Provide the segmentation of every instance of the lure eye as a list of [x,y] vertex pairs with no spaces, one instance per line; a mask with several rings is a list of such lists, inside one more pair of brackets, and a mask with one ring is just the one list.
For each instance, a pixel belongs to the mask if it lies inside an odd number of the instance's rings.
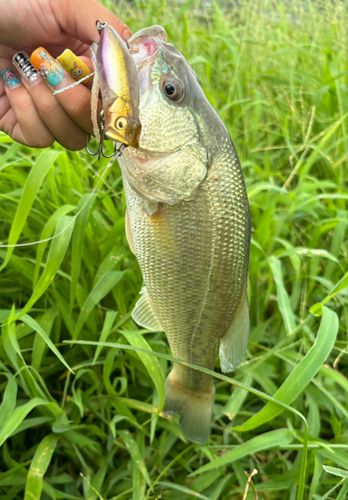
[[181,86],[177,80],[173,78],[167,78],[163,83],[163,90],[167,97],[172,100],[174,101],[178,101],[182,96],[183,91]]
[[127,117],[122,116],[122,117],[117,118],[115,122],[115,127],[120,130],[126,129],[128,125],[128,121]]

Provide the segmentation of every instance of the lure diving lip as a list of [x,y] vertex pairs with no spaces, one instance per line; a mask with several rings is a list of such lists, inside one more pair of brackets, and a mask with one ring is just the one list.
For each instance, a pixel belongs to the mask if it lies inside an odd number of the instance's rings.
[[106,24],[99,24],[101,33],[95,62],[99,80],[103,103],[105,118],[105,133],[107,138],[117,142],[121,142],[127,145],[135,148],[139,148],[139,139],[141,128],[139,117],[139,98],[138,79],[134,62],[130,53],[126,45],[114,29]]

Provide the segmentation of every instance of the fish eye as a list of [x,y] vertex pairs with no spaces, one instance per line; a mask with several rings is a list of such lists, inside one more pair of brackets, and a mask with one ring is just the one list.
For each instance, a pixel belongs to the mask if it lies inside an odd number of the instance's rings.
[[177,80],[173,78],[167,78],[163,83],[163,88],[164,92],[168,98],[174,101],[178,101],[181,97],[183,92],[181,86]]
[[115,121],[115,126],[116,128],[121,130],[125,129],[128,125],[128,121],[127,117],[121,116],[122,117],[118,117]]

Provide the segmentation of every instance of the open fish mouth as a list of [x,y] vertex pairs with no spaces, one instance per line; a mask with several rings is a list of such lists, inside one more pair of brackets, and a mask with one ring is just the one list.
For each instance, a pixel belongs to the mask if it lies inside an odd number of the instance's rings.
[[155,58],[158,49],[162,44],[167,42],[167,35],[164,29],[160,26],[157,25],[150,28],[146,28],[139,31],[132,36],[128,41],[130,48],[130,52],[136,65],[137,66],[141,64],[150,59]]
[[133,35],[128,42],[130,48],[130,52],[134,61],[138,75],[139,91],[139,95],[142,96],[148,91],[152,89],[152,83],[149,75],[156,60],[159,50],[163,52],[163,58],[168,60],[169,66],[174,67],[170,59],[173,58],[182,58],[181,54],[171,43],[167,43],[167,34],[163,27],[157,25],[150,28],[144,28]]
[[167,37],[166,33],[162,27],[153,27],[158,29],[151,32],[152,28],[148,28],[137,33],[129,40],[130,52],[134,61],[138,75],[139,93],[139,98],[148,91],[152,89],[152,83],[149,74],[151,73],[152,67],[156,59],[157,53],[161,45],[163,44]]

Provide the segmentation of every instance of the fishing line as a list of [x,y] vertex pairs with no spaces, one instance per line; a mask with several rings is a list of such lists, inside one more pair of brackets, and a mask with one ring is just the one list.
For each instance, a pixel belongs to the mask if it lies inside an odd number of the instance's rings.
[[95,75],[95,72],[93,72],[91,73],[85,77],[84,77],[70,85],[59,90],[54,91],[53,94],[54,96],[59,93],[63,92],[69,89],[73,88],[78,85],[84,81],[88,79],[92,76]]

